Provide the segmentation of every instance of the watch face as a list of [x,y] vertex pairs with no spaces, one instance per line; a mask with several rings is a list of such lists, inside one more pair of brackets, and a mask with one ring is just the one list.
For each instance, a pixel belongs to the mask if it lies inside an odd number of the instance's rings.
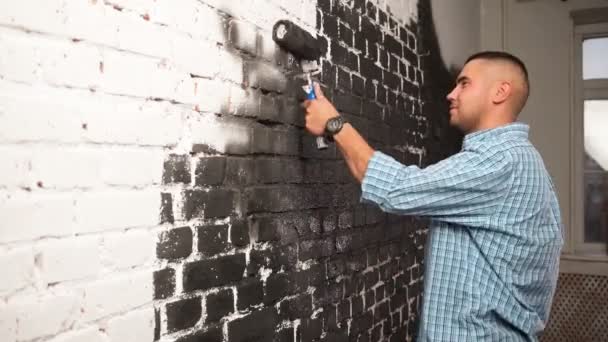
[[335,119],[330,119],[327,124],[327,127],[330,132],[334,132],[339,128],[340,124],[339,120]]

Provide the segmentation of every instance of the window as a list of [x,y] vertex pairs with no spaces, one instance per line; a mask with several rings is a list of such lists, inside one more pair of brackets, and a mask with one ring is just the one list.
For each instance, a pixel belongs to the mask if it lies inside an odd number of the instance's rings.
[[606,273],[608,269],[608,201],[608,22],[585,24],[579,24],[573,14],[575,24],[574,29],[574,67],[573,72],[575,97],[573,110],[572,129],[573,133],[572,188],[573,195],[572,218],[567,236],[567,254],[590,261],[597,261],[596,269],[605,269],[601,273]]

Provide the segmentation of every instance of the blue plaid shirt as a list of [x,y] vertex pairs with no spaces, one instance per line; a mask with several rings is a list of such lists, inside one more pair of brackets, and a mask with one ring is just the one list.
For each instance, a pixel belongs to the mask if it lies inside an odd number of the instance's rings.
[[424,291],[418,341],[536,341],[547,321],[557,279],[560,250],[563,243],[560,214],[554,186],[539,154],[528,140],[528,126],[521,123],[514,123],[497,128],[471,133],[464,137],[462,151],[438,163],[422,169],[415,165],[405,166],[385,154],[375,152],[369,163],[362,185],[362,201],[375,203],[387,212],[405,215],[425,216],[431,219],[425,259]]

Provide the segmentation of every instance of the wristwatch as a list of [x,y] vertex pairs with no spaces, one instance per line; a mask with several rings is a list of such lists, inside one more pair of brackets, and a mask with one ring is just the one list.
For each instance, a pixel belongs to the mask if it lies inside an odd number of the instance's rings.
[[325,128],[325,136],[329,137],[330,139],[341,130],[346,122],[346,120],[341,116],[335,116],[337,117],[330,118],[327,122]]

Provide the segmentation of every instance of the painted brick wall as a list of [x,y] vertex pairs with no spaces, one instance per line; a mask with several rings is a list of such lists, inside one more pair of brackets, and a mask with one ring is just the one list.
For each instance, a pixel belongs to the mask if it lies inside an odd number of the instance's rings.
[[0,150],[4,159],[0,174],[0,264],[4,272],[0,286],[0,336],[2,341],[231,341],[402,341],[414,339],[421,292],[425,222],[385,215],[375,208],[359,204],[359,190],[334,147],[320,153],[303,129],[297,61],[274,45],[270,31],[276,20],[288,18],[323,37],[328,46],[320,78],[328,96],[373,145],[406,163],[425,164],[448,152],[453,142],[440,139],[447,131],[433,104],[443,103],[431,81],[448,77],[445,73],[433,73],[433,45],[424,43],[433,33],[428,27],[428,1],[407,1],[407,13],[392,13],[384,2],[323,0],[184,1],[72,0],[0,2]]

